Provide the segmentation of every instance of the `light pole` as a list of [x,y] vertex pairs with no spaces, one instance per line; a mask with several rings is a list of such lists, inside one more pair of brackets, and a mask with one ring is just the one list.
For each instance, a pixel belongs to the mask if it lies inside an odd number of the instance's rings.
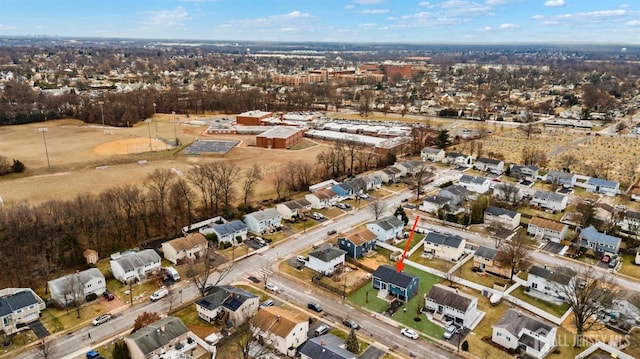
[[178,145],[178,141],[176,127],[176,120],[175,111],[172,111],[173,119],[173,123],[174,133],[175,143],[177,147]]
[[151,152],[152,150],[151,136],[150,131],[150,123],[152,122],[151,119],[148,119],[143,122],[147,123],[148,127],[148,130],[149,146]]
[[46,141],[46,137],[45,135],[48,130],[48,128],[46,127],[41,127],[40,129],[39,127],[39,132],[41,132],[43,136],[43,138],[45,149],[48,167],[49,169],[51,168],[50,163],[49,157],[47,144]]
[[[155,124],[155,135],[157,138],[158,126],[158,121],[156,121]],[[154,111],[154,118],[156,114],[156,103],[153,103]]]
[[100,106],[102,122],[103,129],[103,131],[105,127],[105,123],[103,109],[104,101],[99,101],[98,103]]

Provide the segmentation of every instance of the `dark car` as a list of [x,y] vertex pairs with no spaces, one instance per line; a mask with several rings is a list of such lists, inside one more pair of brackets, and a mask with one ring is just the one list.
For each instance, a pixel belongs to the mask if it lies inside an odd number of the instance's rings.
[[327,235],[333,235],[337,233],[337,230],[333,229],[327,231]]
[[354,321],[354,320],[346,318],[346,319],[343,320],[343,324],[347,327],[351,329],[355,329],[356,330],[360,328],[359,324]]
[[105,289],[105,290],[102,295],[103,295],[103,297],[109,301],[111,301],[115,299],[115,298],[114,294],[107,289]]
[[317,312],[322,312],[323,310],[319,303],[315,302],[313,302],[308,304],[308,308],[313,310]]

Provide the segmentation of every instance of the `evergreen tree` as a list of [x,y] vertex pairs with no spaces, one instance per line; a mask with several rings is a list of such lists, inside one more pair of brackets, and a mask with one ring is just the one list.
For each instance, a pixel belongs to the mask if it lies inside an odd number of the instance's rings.
[[116,341],[114,345],[112,352],[112,355],[113,359],[130,359],[131,357],[128,349],[126,345],[123,341]]
[[347,350],[353,353],[358,354],[360,351],[360,346],[357,337],[356,338],[355,330],[352,328],[347,338],[346,343],[346,350]]
[[407,225],[409,220],[407,215],[402,206],[400,206],[395,210],[394,215],[396,217],[400,216],[399,217],[403,222],[405,226]]
[[16,173],[20,173],[24,172],[26,168],[24,164],[20,161],[15,159],[13,161],[12,167],[12,171]]
[[444,129],[443,129],[439,131],[438,130],[437,142],[438,148],[444,149],[452,144],[450,137],[448,130]]

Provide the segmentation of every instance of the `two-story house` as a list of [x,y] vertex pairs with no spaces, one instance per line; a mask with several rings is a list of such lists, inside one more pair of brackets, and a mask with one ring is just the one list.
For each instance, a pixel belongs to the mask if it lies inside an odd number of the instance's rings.
[[484,213],[484,223],[497,228],[504,228],[509,230],[513,230],[519,226],[521,218],[521,214],[517,212],[493,206],[488,206]]
[[356,354],[352,353],[345,349],[345,341],[342,339],[330,333],[317,337],[311,338],[303,344],[299,351],[300,359],[355,359],[358,357]]
[[259,235],[262,234],[271,232],[281,227],[281,216],[279,212],[273,208],[269,208],[262,210],[253,212],[245,215],[244,220],[247,226],[249,231]]
[[401,235],[405,225],[403,221],[394,216],[387,216],[366,224],[366,228],[377,236],[377,240],[383,242],[388,240],[397,238]]
[[451,206],[459,206],[464,203],[467,199],[469,195],[468,190],[464,187],[460,185],[452,185],[442,189],[441,188],[438,194],[439,197],[447,198],[451,200],[450,203]]
[[195,303],[199,318],[200,318],[210,323],[216,320],[228,321],[235,327],[243,324],[249,320],[259,309],[259,297],[252,293],[238,287],[227,285],[214,287],[208,295],[196,301]]
[[370,251],[374,250],[378,238],[376,234],[367,229],[362,229],[348,233],[343,237],[338,237],[338,247],[346,252],[346,255],[352,258],[360,258]]
[[429,232],[423,241],[424,250],[424,254],[431,255],[437,258],[452,261],[456,261],[463,257],[466,243],[466,240],[456,235],[448,235],[435,232]]
[[589,252],[594,253],[607,254],[618,254],[621,243],[621,238],[597,231],[596,227],[590,226],[581,231],[579,235],[579,243],[580,247],[585,249]]
[[336,267],[344,264],[346,251],[335,247],[325,246],[326,247],[321,247],[309,253],[309,257],[305,266],[323,275],[327,276],[331,275],[335,271]]
[[195,336],[184,324],[179,317],[167,316],[155,322],[134,332],[125,338],[124,341],[129,351],[131,359],[166,358],[176,359],[185,357],[191,353],[198,346],[194,338]]
[[300,218],[310,211],[312,207],[311,202],[305,198],[306,199],[300,199],[288,201],[282,203],[276,204],[275,208],[280,214],[282,219],[289,220],[293,218]]
[[[208,246],[208,242],[204,235],[200,233],[192,233],[185,236],[167,241],[162,243],[162,249],[164,258],[174,264],[188,260],[197,260],[205,255]],[[207,227],[208,229],[212,227]]]
[[436,162],[440,162],[444,160],[445,156],[445,152],[443,149],[439,149],[428,147],[426,147],[421,150],[421,160],[425,162],[427,161]]
[[388,265],[380,265],[372,275],[372,286],[379,291],[378,296],[382,298],[386,298],[391,295],[401,301],[406,302],[412,298],[418,293],[419,287],[419,277],[403,272],[398,272],[395,268]]
[[530,201],[531,205],[550,210],[554,212],[564,211],[567,206],[568,200],[567,196],[552,192],[537,190]]
[[66,306],[72,303],[78,303],[85,299],[88,295],[93,294],[100,295],[106,290],[106,281],[104,276],[100,270],[96,268],[90,268],[83,271],[66,275],[49,281],[47,283],[50,295],[52,300],[62,306]]
[[486,177],[467,175],[465,174],[460,177],[459,181],[459,185],[462,186],[470,192],[478,193],[483,194],[489,191],[490,187],[490,183],[489,179],[485,178]]
[[246,240],[248,236],[248,228],[247,224],[239,220],[234,220],[229,222],[219,224],[200,230],[200,233],[206,236],[214,235],[219,246],[223,243],[227,243],[232,246],[238,246],[240,241]]
[[161,257],[152,249],[146,249],[138,252],[132,251],[111,255],[110,265],[113,276],[122,283],[127,284],[131,281],[142,281],[148,274],[160,269],[161,265]]
[[571,173],[560,171],[549,171],[546,176],[546,182],[556,184],[568,188],[573,188],[576,184],[577,179],[576,175]]
[[0,330],[9,335],[16,333],[22,326],[38,320],[42,311],[46,309],[46,304],[31,288],[5,288],[0,290]]
[[553,242],[559,243],[566,238],[568,230],[568,225],[548,219],[539,217],[533,217],[530,221],[527,227],[527,233],[532,236],[538,239],[544,239],[549,240]]
[[451,201],[451,199],[439,196],[433,195],[431,196],[424,197],[422,202],[419,207],[419,210],[435,215],[437,215],[440,210],[445,208]]
[[274,349],[278,352],[291,357],[295,355],[296,349],[308,339],[309,323],[308,317],[296,312],[291,311],[277,306],[268,306],[260,309],[249,321],[251,330],[255,337],[262,343]]
[[514,350],[518,348],[523,348],[528,356],[535,358],[545,358],[556,346],[555,342],[557,327],[535,318],[515,309],[508,309],[500,320],[492,326],[492,341],[497,344],[505,348]]
[[450,319],[460,326],[469,327],[478,315],[478,298],[462,293],[457,289],[452,288],[439,284],[434,284],[425,298],[425,307],[433,312],[434,318],[439,320]]
[[530,290],[534,290],[544,294],[562,299],[567,287],[572,288],[573,286],[572,282],[575,282],[576,273],[570,269],[562,267],[557,269],[545,266],[538,265],[534,265],[530,267],[527,278],[527,286]]
[[498,253],[497,249],[481,246],[474,252],[473,263],[473,268],[477,271],[484,272],[503,277],[508,278],[511,276],[510,267],[501,265],[497,259]]
[[519,187],[513,184],[505,183],[496,183],[493,187],[491,196],[507,203],[512,204],[516,203],[522,200],[524,196],[523,190]]
[[319,209],[332,207],[334,205],[340,200],[340,196],[330,188],[326,188],[324,189],[320,189],[310,194],[305,194],[305,199],[309,201],[313,209]]
[[353,198],[356,194],[360,192],[360,189],[353,186],[349,183],[347,182],[343,182],[345,183],[339,183],[335,185],[331,188],[339,197],[341,201],[345,199]]
[[600,193],[612,197],[616,196],[619,192],[619,186],[620,186],[619,182],[591,177],[587,181],[584,188],[589,192]]
[[538,166],[530,165],[511,165],[509,175],[514,178],[531,182],[535,182],[538,176],[539,170]]
[[487,158],[481,157],[476,160],[473,166],[476,170],[488,172],[493,174],[500,175],[504,172],[504,161]]
[[442,162],[444,163],[457,165],[465,167],[470,167],[472,163],[472,157],[461,153],[455,152],[450,152],[445,154],[445,158]]

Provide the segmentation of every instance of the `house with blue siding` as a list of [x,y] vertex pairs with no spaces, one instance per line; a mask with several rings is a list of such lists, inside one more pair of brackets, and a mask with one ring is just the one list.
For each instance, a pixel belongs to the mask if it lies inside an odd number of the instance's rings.
[[372,286],[379,291],[378,296],[384,298],[389,296],[393,296],[402,301],[406,302],[415,296],[419,290],[419,277],[403,272],[398,272],[394,267],[387,265],[381,265],[372,275]]
[[239,245],[238,238],[240,238],[242,242],[247,239],[248,229],[248,225],[238,219],[233,221],[216,225],[200,230],[200,233],[206,237],[207,235],[211,234],[215,234],[217,239],[218,245],[224,243],[228,243],[234,247]]
[[346,182],[345,183],[341,183],[334,185],[331,189],[342,199],[350,198],[352,197],[359,192],[359,189],[354,187],[350,183]]
[[377,238],[376,234],[367,229],[363,229],[355,232],[349,233],[344,237],[338,238],[338,247],[347,252],[346,255],[352,258],[360,258],[364,256],[364,254],[374,249]]
[[592,226],[589,226],[581,231],[579,235],[579,243],[580,247],[592,252],[598,252],[604,254],[606,253],[617,254],[620,248],[621,242],[621,238],[604,233],[598,232],[596,228]]

